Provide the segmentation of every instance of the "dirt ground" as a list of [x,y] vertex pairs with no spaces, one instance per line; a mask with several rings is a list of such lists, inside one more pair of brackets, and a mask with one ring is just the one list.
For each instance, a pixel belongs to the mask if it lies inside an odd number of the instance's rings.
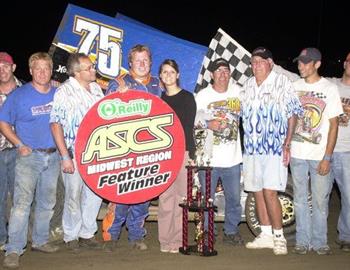
[[[280,269],[287,270],[291,269],[296,270],[313,269],[317,270],[328,269],[334,269],[341,270],[350,269],[350,253],[342,252],[335,242],[336,236],[336,224],[339,211],[339,196],[333,191],[330,204],[329,227],[329,244],[332,249],[333,254],[329,256],[320,256],[312,252],[304,256],[292,254],[293,241],[289,241],[289,254],[286,256],[274,256],[271,250],[249,250],[243,247],[233,247],[222,244],[222,223],[217,223],[219,230],[219,236],[215,245],[218,255],[211,257],[204,257],[191,255],[160,253],[157,238],[157,222],[146,222],[146,226],[148,233],[146,240],[149,249],[145,251],[139,251],[131,249],[128,245],[127,240],[127,234],[124,230],[122,236],[118,244],[118,249],[113,253],[106,253],[102,251],[83,251],[79,254],[73,254],[68,252],[62,243],[61,250],[54,254],[45,254],[28,250],[20,259],[21,269],[48,269],[52,270],[67,269],[85,270],[88,269],[101,269],[105,270],[128,269],[152,270],[157,269],[178,270],[187,269],[194,270],[198,269],[202,270],[227,269],[263,269],[269,270]],[[242,235],[246,241],[250,240],[254,237],[250,232],[245,223],[241,223],[240,230]],[[1,258],[0,270],[2,267],[2,263],[4,254],[0,254]],[[193,223],[189,226],[193,229]],[[101,239],[100,234],[97,238]]]

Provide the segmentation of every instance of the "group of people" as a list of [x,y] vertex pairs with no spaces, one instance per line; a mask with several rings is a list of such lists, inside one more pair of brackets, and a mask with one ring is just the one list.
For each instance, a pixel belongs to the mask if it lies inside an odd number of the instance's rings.
[[[348,173],[345,165],[349,151],[349,133],[348,121],[350,78],[350,53],[345,60],[343,77],[339,79],[328,79],[321,77],[318,73],[322,58],[320,51],[316,48],[306,48],[294,60],[298,65],[300,78],[293,82],[285,75],[275,71],[273,57],[271,51],[263,47],[258,47],[253,52],[251,58],[252,77],[247,80],[241,88],[234,84],[229,84],[230,66],[226,60],[221,58],[215,60],[209,67],[213,83],[196,95],[197,108],[201,123],[210,133],[210,164],[213,168],[211,191],[213,198],[218,178],[222,180],[225,196],[224,242],[239,245],[244,242],[238,231],[238,225],[240,221],[239,187],[240,171],[236,166],[243,162],[244,190],[254,193],[261,232],[254,240],[245,244],[248,249],[271,248],[276,255],[284,255],[288,253],[286,240],[283,233],[281,205],[278,198],[278,192],[285,190],[288,178],[288,167],[290,169],[293,181],[296,222],[296,242],[293,252],[297,254],[305,254],[312,250],[321,255],[327,255],[331,253],[327,240],[327,223],[329,198],[335,178],[340,190],[342,208],[338,223],[339,243],[342,250],[350,251],[350,234],[349,202],[350,194]],[[241,117],[243,129],[243,159],[240,147],[240,139],[237,135],[239,118],[237,116]],[[239,99],[239,107],[235,106],[235,96]],[[309,191],[312,199],[310,210]]]
[[[29,70],[32,77],[32,81],[13,91],[21,83],[13,76],[16,66],[11,55],[0,52],[1,96],[0,126],[1,138],[1,189],[2,200],[7,201],[7,194],[11,194],[13,199],[7,232],[6,203],[1,204],[1,246],[6,252],[3,266],[10,268],[19,267],[19,258],[24,252],[27,245],[29,218],[32,203],[35,202],[34,218],[32,238],[32,250],[50,253],[57,251],[59,247],[49,242],[49,225],[56,200],[56,189],[58,176],[62,172],[65,194],[62,222],[65,246],[74,253],[83,248],[113,250],[120,235],[124,222],[128,228],[128,238],[131,246],[144,251],[147,247],[143,240],[146,233],[143,222],[148,215],[149,202],[131,205],[109,204],[109,212],[103,220],[103,233],[104,243],[97,241],[94,235],[98,229],[96,219],[101,205],[102,199],[90,190],[79,174],[74,153],[75,142],[78,129],[85,114],[96,102],[104,97],[103,91],[96,82],[96,69],[89,57],[82,53],[72,53],[67,62],[67,72],[70,78],[56,89],[51,82],[53,63],[49,54],[43,52],[33,53],[29,59]],[[179,86],[179,68],[175,60],[168,59],[163,62],[159,70],[160,80],[150,74],[152,59],[150,48],[143,45],[135,45],[128,54],[130,73],[110,81],[106,94],[118,91],[122,92],[131,89],[148,92],[164,99],[177,113],[186,134],[186,147],[185,158],[178,178],[184,178],[186,174],[185,167],[189,158],[194,158],[194,141],[192,135],[193,124],[196,111],[196,106],[193,95]],[[186,185],[181,181],[178,181],[159,197],[159,220],[160,226],[159,237],[162,252],[177,252],[182,242],[182,227],[178,219],[182,212],[174,208],[185,193]]]
[[[148,214],[149,201],[136,204],[109,204],[107,213],[102,223],[103,244],[94,237],[98,228],[96,220],[101,205],[102,199],[89,189],[78,172],[74,151],[77,132],[83,118],[90,108],[105,95],[115,92],[124,92],[133,89],[148,92],[161,98],[175,111],[184,129],[186,149],[183,163],[175,181],[159,198],[158,219],[158,236],[161,252],[178,253],[182,243],[182,210],[179,206],[186,194],[187,175],[185,166],[189,163],[194,164],[196,150],[193,131],[197,121],[196,115],[206,116],[202,124],[208,132],[210,164],[212,171],[211,192],[210,197],[214,199],[217,182],[221,180],[225,195],[225,213],[223,242],[232,245],[243,245],[244,241],[240,235],[238,226],[241,220],[240,189],[241,165],[246,190],[254,193],[262,233],[244,245],[250,249],[271,248],[276,255],[287,255],[287,242],[283,234],[281,207],[276,192],[285,190],[290,165],[293,182],[297,232],[294,253],[305,254],[312,249],[322,256],[331,252],[327,242],[327,223],[329,194],[335,177],[341,192],[342,207],[338,222],[339,242],[343,250],[350,251],[350,182],[346,164],[350,157],[349,125],[350,87],[350,53],[345,60],[343,77],[332,82],[320,76],[317,71],[321,64],[321,54],[317,48],[305,48],[296,59],[301,78],[293,83],[286,76],[273,70],[274,63],[272,54],[267,48],[259,47],[252,52],[251,63],[253,75],[242,87],[230,82],[230,63],[221,57],[209,65],[212,83],[195,96],[181,87],[179,82],[180,70],[175,60],[167,59],[160,64],[158,77],[151,76],[152,55],[148,46],[137,44],[128,53],[129,72],[110,81],[105,94],[96,82],[96,70],[94,64],[88,56],[82,53],[72,53],[67,62],[67,72],[70,78],[56,89],[51,82],[53,62],[50,56],[43,52],[34,53],[29,59],[29,69],[32,81],[23,85],[14,75],[16,66],[11,56],[4,52],[0,52],[0,158],[1,180],[0,201],[6,202],[8,193],[12,195],[13,201],[7,230],[6,203],[0,204],[0,244],[6,253],[3,265],[9,268],[19,267],[19,258],[25,251],[31,205],[35,202],[34,219],[32,237],[32,250],[50,253],[57,251],[59,247],[49,242],[49,225],[56,199],[57,180],[61,172],[64,184],[65,194],[62,222],[65,246],[73,252],[79,252],[82,248],[103,249],[109,253],[115,249],[124,224],[128,227],[128,241],[135,249],[146,250],[144,221]],[[309,181],[311,185],[312,205],[312,216],[308,201]],[[242,150],[239,126],[241,120],[244,132]],[[203,194],[205,174],[199,173]]]
[[[251,61],[254,76],[243,85],[241,100],[245,151],[243,166],[245,189],[254,192],[261,229],[261,234],[245,246],[251,249],[272,248],[275,255],[287,254],[287,247],[282,228],[281,217],[281,207],[277,198],[277,192],[285,189],[287,178],[287,165],[289,165],[293,181],[294,199],[296,222],[296,243],[292,253],[303,255],[313,250],[319,255],[330,255],[331,251],[327,239],[327,223],[329,198],[335,178],[341,193],[341,209],[338,226],[340,248],[345,251],[350,251],[350,233],[348,173],[345,164],[349,146],[347,102],[350,88],[350,53],[344,62],[344,71],[342,79],[327,79],[319,75],[318,70],[321,66],[322,56],[318,48],[304,48],[295,60],[301,77],[292,84],[286,76],[274,72],[272,54],[268,49],[260,47],[253,51]],[[311,207],[308,199],[311,192]]]

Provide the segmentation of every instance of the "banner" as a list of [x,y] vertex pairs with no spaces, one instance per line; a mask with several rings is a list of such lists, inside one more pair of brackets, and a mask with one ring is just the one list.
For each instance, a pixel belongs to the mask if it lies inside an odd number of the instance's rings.
[[124,17],[118,18],[109,17],[80,7],[69,4],[51,46],[49,52],[52,56],[54,61],[54,70],[53,79],[62,82],[67,79],[66,68],[67,59],[70,53],[75,52],[82,52],[88,54],[93,61],[96,61],[97,75],[97,81],[103,89],[106,89],[109,80],[114,78],[128,71],[128,53],[131,48],[137,44],[143,44],[149,46],[152,52],[153,60],[151,74],[158,77],[158,70],[161,63],[167,58],[176,60],[179,65],[180,71],[180,84],[183,89],[193,92],[196,84],[196,82],[207,47],[184,40],[180,39],[137,22]]
[[155,96],[141,91],[129,90],[125,93],[114,93],[107,96],[95,104],[85,116],[78,131],[75,147],[75,154],[79,172],[87,185],[97,194],[108,201],[126,204],[134,204],[144,202],[158,196],[168,188],[175,179],[183,162],[185,150],[185,142],[183,128],[176,114],[167,103]]

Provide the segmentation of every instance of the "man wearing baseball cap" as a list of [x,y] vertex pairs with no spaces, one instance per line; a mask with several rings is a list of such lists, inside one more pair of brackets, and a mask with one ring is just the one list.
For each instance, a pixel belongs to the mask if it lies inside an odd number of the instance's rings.
[[[5,244],[7,240],[7,198],[9,193],[11,198],[13,198],[14,183],[15,171],[14,172],[15,165],[16,153],[16,149],[13,144],[11,144],[0,132],[0,203],[0,249],[3,249]],[[14,73],[16,66],[11,55],[5,52],[0,52],[0,106],[1,108],[6,99],[7,95],[11,93],[14,89],[22,85],[22,82],[15,77]]]
[[6,52],[0,52],[0,62],[4,62],[10,64],[14,64],[14,62],[12,56],[10,55]]
[[215,60],[208,66],[208,70],[213,73],[216,70],[220,67],[226,67],[229,71],[230,69],[230,67],[228,61],[222,58],[219,58]]
[[5,52],[0,52],[0,94],[4,95],[8,95],[12,90],[22,85],[22,81],[21,81],[14,76],[14,73],[16,69],[16,65],[14,62],[12,56]]
[[[294,83],[294,87],[299,97],[299,99],[304,109],[304,114],[298,121],[292,141],[291,154],[291,162],[290,166],[293,179],[294,198],[296,217],[296,244],[293,251],[294,253],[303,255],[312,250],[321,255],[327,255],[331,253],[330,249],[327,242],[327,225],[329,196],[332,188],[333,181],[330,174],[330,168],[333,152],[336,142],[338,130],[338,116],[343,113],[341,102],[336,85],[318,74],[318,69],[320,68],[322,56],[320,52],[317,48],[306,48],[293,60],[298,62],[298,68],[301,78]],[[312,214],[308,202],[309,188],[311,184],[312,206]]]
[[259,220],[261,227],[261,232],[253,241],[246,243],[246,248],[253,249],[271,248],[275,255],[284,255],[288,253],[286,240],[283,233],[281,205],[278,198],[278,191],[285,191],[288,177],[288,166],[290,159],[290,144],[296,121],[297,115],[302,115],[302,109],[291,82],[285,75],[277,73],[272,70],[274,64],[271,51],[263,47],[258,47],[252,52],[251,63],[253,76],[244,83],[241,93],[241,114],[243,123],[245,151],[243,157],[243,169],[245,190],[253,192],[256,203]]
[[304,64],[307,64],[311,62],[312,61],[317,62],[322,60],[322,56],[320,52],[317,48],[306,48],[302,50],[298,57],[294,58],[293,62],[295,62],[299,61]]
[[252,53],[252,54],[251,58],[253,59],[255,57],[261,57],[261,58],[266,60],[269,59],[273,60],[273,57],[271,51],[269,49],[262,47],[257,47]]
[[[210,166],[213,167],[211,178],[210,197],[214,199],[216,189],[219,177],[224,188],[225,202],[225,214],[223,243],[230,245],[242,245],[244,241],[240,235],[238,226],[241,218],[240,191],[240,164],[242,161],[242,155],[239,131],[239,115],[240,109],[238,96],[241,88],[235,84],[230,85],[229,83],[231,76],[230,66],[228,61],[222,58],[218,58],[208,66],[213,83],[209,85],[198,93],[195,98],[197,106],[197,116],[196,125],[200,125],[199,122],[202,121],[208,134],[206,144],[213,146],[209,149],[204,149],[205,155],[209,157]],[[204,171],[200,171],[199,176],[201,184],[202,192],[205,195],[205,178]],[[200,115],[205,115],[207,121],[199,120]],[[208,222],[205,218],[205,230],[208,230]]]

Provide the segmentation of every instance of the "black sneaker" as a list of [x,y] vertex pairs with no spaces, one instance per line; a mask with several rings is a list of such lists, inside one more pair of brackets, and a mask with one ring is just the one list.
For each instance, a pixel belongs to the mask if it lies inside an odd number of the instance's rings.
[[230,235],[224,234],[223,239],[223,243],[226,244],[237,246],[240,246],[244,244],[244,241],[239,233],[235,233],[237,234],[228,234]]
[[342,251],[349,252],[350,252],[350,242],[346,242],[344,240],[340,246],[340,248]]
[[302,255],[304,255],[308,253],[309,249],[309,248],[303,245],[295,245],[295,246],[292,252],[295,254]]
[[320,248],[315,250],[314,248],[314,251],[319,255],[330,255],[332,254],[331,250],[328,246],[324,246]]
[[113,240],[108,241],[104,242],[103,249],[106,252],[114,252],[116,248],[117,244],[117,241]]
[[336,242],[339,246],[341,250],[346,252],[350,252],[350,242],[339,240],[337,238]]
[[83,238],[79,238],[79,243],[80,247],[88,249],[102,249],[102,244],[95,239],[95,237],[92,237],[88,239]]
[[74,253],[79,253],[80,251],[79,245],[79,241],[77,240],[73,240],[66,243],[66,248],[70,251]]
[[47,243],[46,244],[39,246],[32,246],[31,250],[33,251],[37,251],[45,253],[53,253],[59,250],[59,247],[55,245]]
[[136,240],[132,242],[130,242],[130,244],[134,249],[141,250],[147,250],[148,248],[146,244],[145,244],[143,239],[139,240]]

